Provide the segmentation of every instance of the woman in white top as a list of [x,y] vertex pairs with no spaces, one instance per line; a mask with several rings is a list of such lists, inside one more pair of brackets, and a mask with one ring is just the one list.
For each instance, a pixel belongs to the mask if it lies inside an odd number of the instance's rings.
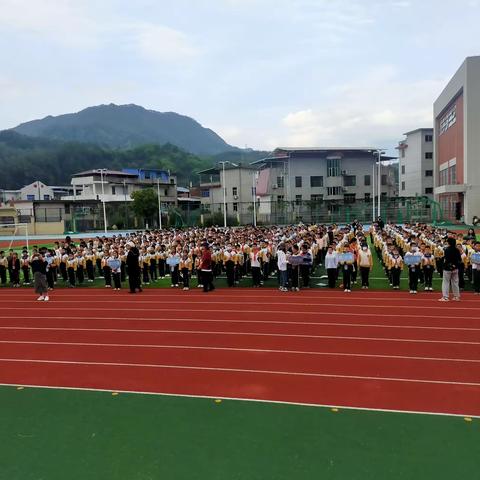
[[337,279],[338,269],[338,256],[332,245],[329,245],[324,261],[325,261],[325,268],[327,273],[328,279],[328,288],[335,288]]

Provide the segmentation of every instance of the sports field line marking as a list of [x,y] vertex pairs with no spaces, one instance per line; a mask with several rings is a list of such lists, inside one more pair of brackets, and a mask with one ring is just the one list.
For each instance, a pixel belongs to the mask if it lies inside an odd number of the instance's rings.
[[480,342],[471,342],[443,340],[413,339],[383,338],[381,337],[359,337],[320,335],[287,334],[273,333],[245,332],[204,331],[186,330],[150,329],[122,329],[100,328],[50,327],[29,327],[7,326],[0,326],[0,330],[5,330],[64,331],[83,331],[102,332],[100,331],[113,332],[144,333],[160,333],[208,335],[255,336],[281,337],[296,338],[307,338],[348,340],[377,341],[385,341],[409,343],[422,343],[472,345],[480,345]]
[[296,402],[250,398],[235,397],[199,395],[163,392],[140,391],[134,390],[110,389],[79,387],[58,386],[8,383],[0,383],[0,387],[17,387],[22,386],[26,388],[38,389],[59,390],[91,392],[104,392],[109,394],[114,390],[119,393],[137,395],[143,395],[167,397],[175,397],[195,399],[204,399],[208,400],[217,399],[242,402],[256,402],[260,403],[299,406],[315,408],[336,408],[355,411],[360,411],[401,414],[426,415],[452,417],[463,417],[480,418],[480,415],[465,413],[431,412],[425,411],[403,410],[348,406],[339,404],[321,404]]
[[448,362],[471,363],[480,363],[480,359],[459,359],[435,357],[404,356],[398,355],[364,354],[337,352],[322,352],[272,349],[243,348],[229,347],[194,346],[182,345],[135,344],[99,343],[77,342],[60,342],[38,341],[17,341],[1,340],[0,344],[15,344],[38,345],[78,346],[111,347],[151,348],[166,349],[206,350],[219,351],[226,351],[256,353],[271,353],[305,355],[332,356],[349,357],[372,358],[411,360]]
[[243,369],[238,368],[216,367],[210,367],[190,365],[147,364],[116,362],[71,361],[65,360],[29,359],[7,358],[0,358],[0,362],[30,363],[53,364],[80,365],[109,366],[144,368],[173,369],[187,370],[210,371],[241,373],[247,373],[271,375],[308,377],[321,378],[328,378],[354,380],[383,381],[392,382],[412,383],[452,385],[480,387],[480,383],[470,382],[463,382],[440,380],[414,379],[391,377],[381,377],[354,375],[344,375],[304,372],[293,372],[269,370]]
[[[337,326],[342,326],[365,328],[390,328],[409,329],[432,330],[463,331],[480,331],[480,328],[468,327],[451,327],[437,326],[397,325],[350,323],[328,322],[303,322],[272,320],[252,320],[230,319],[175,318],[129,318],[107,317],[84,317],[50,316],[46,317],[30,316],[22,316],[21,319],[48,320],[75,320],[88,321],[101,320],[134,322],[133,323],[145,321],[150,322],[156,321],[161,322],[188,322],[211,323],[238,323],[290,325]],[[343,313],[337,315],[347,316],[356,315],[386,317],[384,316],[398,317],[398,316],[411,318],[411,315],[353,314],[347,314]],[[422,318],[450,318],[458,321],[458,317],[450,317],[422,316]],[[0,320],[5,319],[13,320],[12,316],[0,316]],[[480,318],[474,317],[461,317],[464,319],[468,318],[471,319],[480,320]]]
[[[187,308],[183,307],[175,308],[166,308],[162,306],[161,308],[115,308],[111,307],[107,308],[95,307],[95,311],[100,311],[113,312],[120,311],[147,312],[169,311],[172,312],[202,312],[225,313],[259,313],[307,315],[323,315],[331,313],[335,314],[336,312],[327,311],[319,309],[315,311],[285,310],[268,310],[264,309],[256,310],[251,309],[247,310],[240,307],[237,309],[229,309]],[[36,307],[10,307],[6,305],[1,306],[2,311],[12,310],[13,311],[21,310],[22,311],[33,310],[38,312],[41,307],[45,311],[64,311],[65,308],[60,305],[57,309],[52,303],[48,303],[42,302],[42,305],[37,305],[41,302],[37,302]],[[326,307],[367,307],[366,305],[350,304],[320,304],[317,306]],[[413,306],[393,306],[393,308],[401,308],[418,309],[423,308],[431,310],[436,309],[445,310],[445,307],[441,307],[427,306],[423,307]],[[79,307],[75,306],[75,311],[92,311],[92,307]],[[478,308],[457,307],[455,310],[470,310],[479,312]],[[376,306],[376,308],[388,308],[388,306]],[[240,301],[239,304],[244,305]],[[372,307],[370,304],[368,308]],[[226,303],[231,304],[231,302]],[[277,306],[282,307],[282,305]]]
[[[342,307],[385,308],[430,309],[435,309],[444,310],[446,306],[437,304],[427,305],[390,305],[343,303],[307,302],[250,302],[239,299],[238,301],[217,301],[213,300],[207,301],[188,301],[185,298],[182,303],[190,305],[230,305],[234,304],[262,306],[274,305],[280,307],[289,306],[312,307]],[[146,304],[159,304],[163,310],[171,310],[163,307],[164,304],[177,304],[179,301],[164,301],[166,300],[133,302],[126,299],[124,301],[131,305]],[[6,305],[1,309],[18,309],[18,307],[9,307],[8,303],[20,303],[24,304],[25,300],[9,300]],[[479,307],[462,307],[457,304],[451,309],[460,310],[471,310],[478,311]],[[53,303],[68,303],[79,304],[78,300],[57,300]],[[109,303],[118,304],[120,300],[101,300],[96,300],[102,304]],[[55,304],[49,303],[47,308],[55,308]],[[134,310],[142,310],[147,311],[152,309],[144,308],[137,308]],[[123,308],[115,309],[110,310],[124,310]],[[32,307],[24,307],[21,309],[27,309]],[[82,309],[76,307],[76,311]],[[184,309],[174,309],[178,311]],[[229,311],[227,310],[217,310],[220,311]],[[211,311],[209,310],[200,310],[203,311]],[[433,298],[429,300],[437,300]],[[97,310],[100,308],[94,307]],[[109,310],[107,309],[99,309],[102,310]]]

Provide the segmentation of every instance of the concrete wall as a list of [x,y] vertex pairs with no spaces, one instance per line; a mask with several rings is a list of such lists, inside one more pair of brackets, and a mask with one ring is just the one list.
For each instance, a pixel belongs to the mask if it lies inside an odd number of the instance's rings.
[[[419,129],[406,135],[406,139],[400,143],[408,145],[404,150],[406,156],[402,157],[400,149],[399,162],[399,196],[403,197],[426,196],[433,197],[433,194],[427,194],[425,188],[433,188],[434,176],[426,177],[426,170],[434,170],[433,159],[426,159],[425,157],[427,152],[433,152],[433,142],[425,142],[425,135],[433,135],[433,129]],[[402,182],[405,182],[405,189],[402,191]],[[402,173],[402,167],[405,167],[405,174]]]

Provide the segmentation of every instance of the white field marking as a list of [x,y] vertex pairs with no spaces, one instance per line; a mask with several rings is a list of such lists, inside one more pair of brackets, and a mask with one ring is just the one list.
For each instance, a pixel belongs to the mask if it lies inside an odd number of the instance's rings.
[[115,347],[145,348],[164,349],[208,350],[217,351],[228,351],[237,352],[287,354],[304,355],[332,356],[349,357],[374,358],[410,360],[471,363],[480,363],[480,359],[465,359],[453,358],[431,357],[391,355],[347,353],[339,352],[325,352],[305,351],[289,350],[269,349],[247,348],[222,347],[200,346],[178,345],[140,344],[97,343],[71,342],[28,341],[17,341],[1,340],[0,344],[15,344],[38,345],[72,346]]
[[[182,304],[195,305],[230,305],[235,304],[261,306],[266,306],[271,305],[281,307],[287,306],[316,307],[327,307],[325,306],[342,307],[385,308],[405,308],[410,309],[414,308],[421,309],[439,309],[443,310],[445,307],[437,303],[426,305],[407,305],[403,304],[399,305],[393,304],[361,304],[347,303],[303,302],[268,302],[246,301],[241,299],[237,299],[228,301],[199,301],[190,299],[188,302],[183,301]],[[170,309],[165,309],[163,305],[174,304],[178,305],[178,299],[169,301],[163,300],[156,300],[152,301],[148,300],[136,301],[133,303],[127,299],[122,299],[130,305],[140,305],[144,304],[153,305],[157,305],[163,310],[172,310]],[[90,299],[89,303],[97,302],[103,304],[119,304],[122,300],[118,299],[109,300],[99,299],[98,300]],[[63,300],[55,299],[55,303],[70,304],[68,303],[78,304],[78,300]],[[478,307],[462,307],[457,304],[454,310],[473,310],[478,311]],[[9,300],[8,303],[19,303],[24,304],[25,300]],[[14,309],[18,307],[11,307],[2,305],[2,309]],[[47,309],[54,308],[50,302]],[[138,308],[135,310],[149,310],[142,308]],[[383,299],[388,302],[391,299]],[[436,300],[438,299],[432,298],[430,300]],[[173,309],[176,310],[184,310],[182,309]],[[76,307],[76,310],[81,309]]]
[[381,337],[358,337],[342,336],[320,335],[287,334],[273,333],[243,332],[207,331],[183,330],[153,329],[123,329],[101,328],[50,327],[30,327],[8,326],[0,326],[0,330],[4,330],[63,331],[121,332],[136,333],[156,333],[179,334],[210,335],[254,336],[301,338],[332,339],[345,340],[378,341],[384,341],[414,343],[452,344],[467,345],[480,345],[480,342],[471,342],[443,340],[413,339],[383,338]]
[[[230,319],[175,318],[129,318],[107,317],[85,317],[49,316],[48,317],[28,316],[22,316],[21,319],[48,320],[71,320],[92,321],[96,320],[123,321],[131,322],[135,323],[144,321],[149,322],[155,321],[164,322],[188,322],[211,323],[235,323],[293,325],[334,326],[340,326],[374,328],[390,328],[409,329],[459,331],[480,331],[480,328],[466,327],[447,327],[432,325],[434,326],[370,324],[356,323],[322,322],[302,322],[274,320],[252,320]],[[392,317],[406,317],[411,318],[411,315],[390,315],[374,314],[368,316],[374,316],[383,317],[387,316]],[[459,320],[457,317],[452,317],[422,316],[422,318],[447,319]],[[12,316],[0,316],[0,320],[4,319],[15,320]],[[460,317],[463,319],[471,319],[480,320],[480,318],[474,317]],[[358,315],[366,316],[364,314],[350,314],[342,313],[343,316]]]
[[223,372],[242,373],[248,373],[270,375],[310,377],[358,380],[379,381],[394,382],[415,383],[465,386],[480,387],[480,383],[470,382],[463,382],[440,380],[414,379],[391,377],[383,377],[352,375],[344,375],[301,372],[294,372],[270,370],[264,370],[218,367],[209,367],[190,365],[147,364],[134,363],[114,362],[73,361],[63,360],[31,359],[5,358],[0,358],[0,362],[30,363],[51,364],[80,365],[109,366],[147,368],[171,369]]
[[[335,314],[337,313],[318,309],[314,311],[284,310],[267,310],[263,309],[259,310],[231,309],[208,309],[204,308],[200,310],[197,308],[167,308],[160,306],[157,308],[115,308],[111,307],[107,308],[95,307],[75,307],[75,311],[86,311],[90,312],[94,309],[96,311],[125,311],[144,312],[148,311],[153,312],[165,311],[178,312],[202,312],[225,313],[259,313],[309,315],[316,315]],[[1,311],[12,310],[16,311],[18,310],[25,311],[30,310],[39,311],[39,308],[49,311],[62,311],[66,308],[61,306],[57,308],[49,302],[48,307],[43,307],[37,303],[35,307],[26,307],[28,306],[16,307],[2,306]],[[410,305],[400,306],[395,305],[393,308],[426,309],[432,310],[437,309],[445,310],[443,306],[414,306]],[[365,305],[353,304],[327,304],[318,304],[319,307],[365,307]],[[479,308],[458,307],[454,310],[466,310],[479,311]],[[392,308],[386,305],[368,305],[368,308]],[[230,306],[232,302],[224,302]],[[366,311],[363,315],[370,315]],[[241,306],[245,303],[238,302]],[[306,305],[304,304],[297,304],[300,306]],[[45,305],[46,301],[41,304]]]
[[339,404],[320,404],[296,402],[250,398],[201,395],[173,393],[165,392],[156,392],[129,390],[125,390],[114,388],[109,389],[61,386],[24,384],[10,383],[0,383],[0,387],[17,387],[22,386],[26,388],[39,389],[60,390],[90,392],[105,392],[110,394],[113,391],[125,394],[154,396],[187,398],[194,399],[204,399],[208,400],[217,399],[242,402],[254,402],[270,404],[288,405],[317,408],[337,408],[346,410],[401,414],[424,415],[455,417],[461,417],[480,418],[480,415],[475,415],[467,413],[430,412],[426,411],[403,410],[347,406]]

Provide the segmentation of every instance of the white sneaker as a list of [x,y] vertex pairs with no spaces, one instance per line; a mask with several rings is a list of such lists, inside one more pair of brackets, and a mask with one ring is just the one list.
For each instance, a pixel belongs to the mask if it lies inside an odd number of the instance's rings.
[[199,288],[203,288],[203,286],[204,285],[200,284],[196,287]]
[[410,290],[409,293],[412,294],[414,293],[413,290]]
[[44,301],[45,299],[46,298],[42,295],[36,299],[38,300],[36,301]]
[[455,297],[454,296],[453,301],[460,301],[460,298],[459,297]]
[[448,302],[449,300],[448,298],[444,297],[441,298],[437,301],[444,302]]
[[44,301],[49,301],[49,296],[48,295],[44,297]]

